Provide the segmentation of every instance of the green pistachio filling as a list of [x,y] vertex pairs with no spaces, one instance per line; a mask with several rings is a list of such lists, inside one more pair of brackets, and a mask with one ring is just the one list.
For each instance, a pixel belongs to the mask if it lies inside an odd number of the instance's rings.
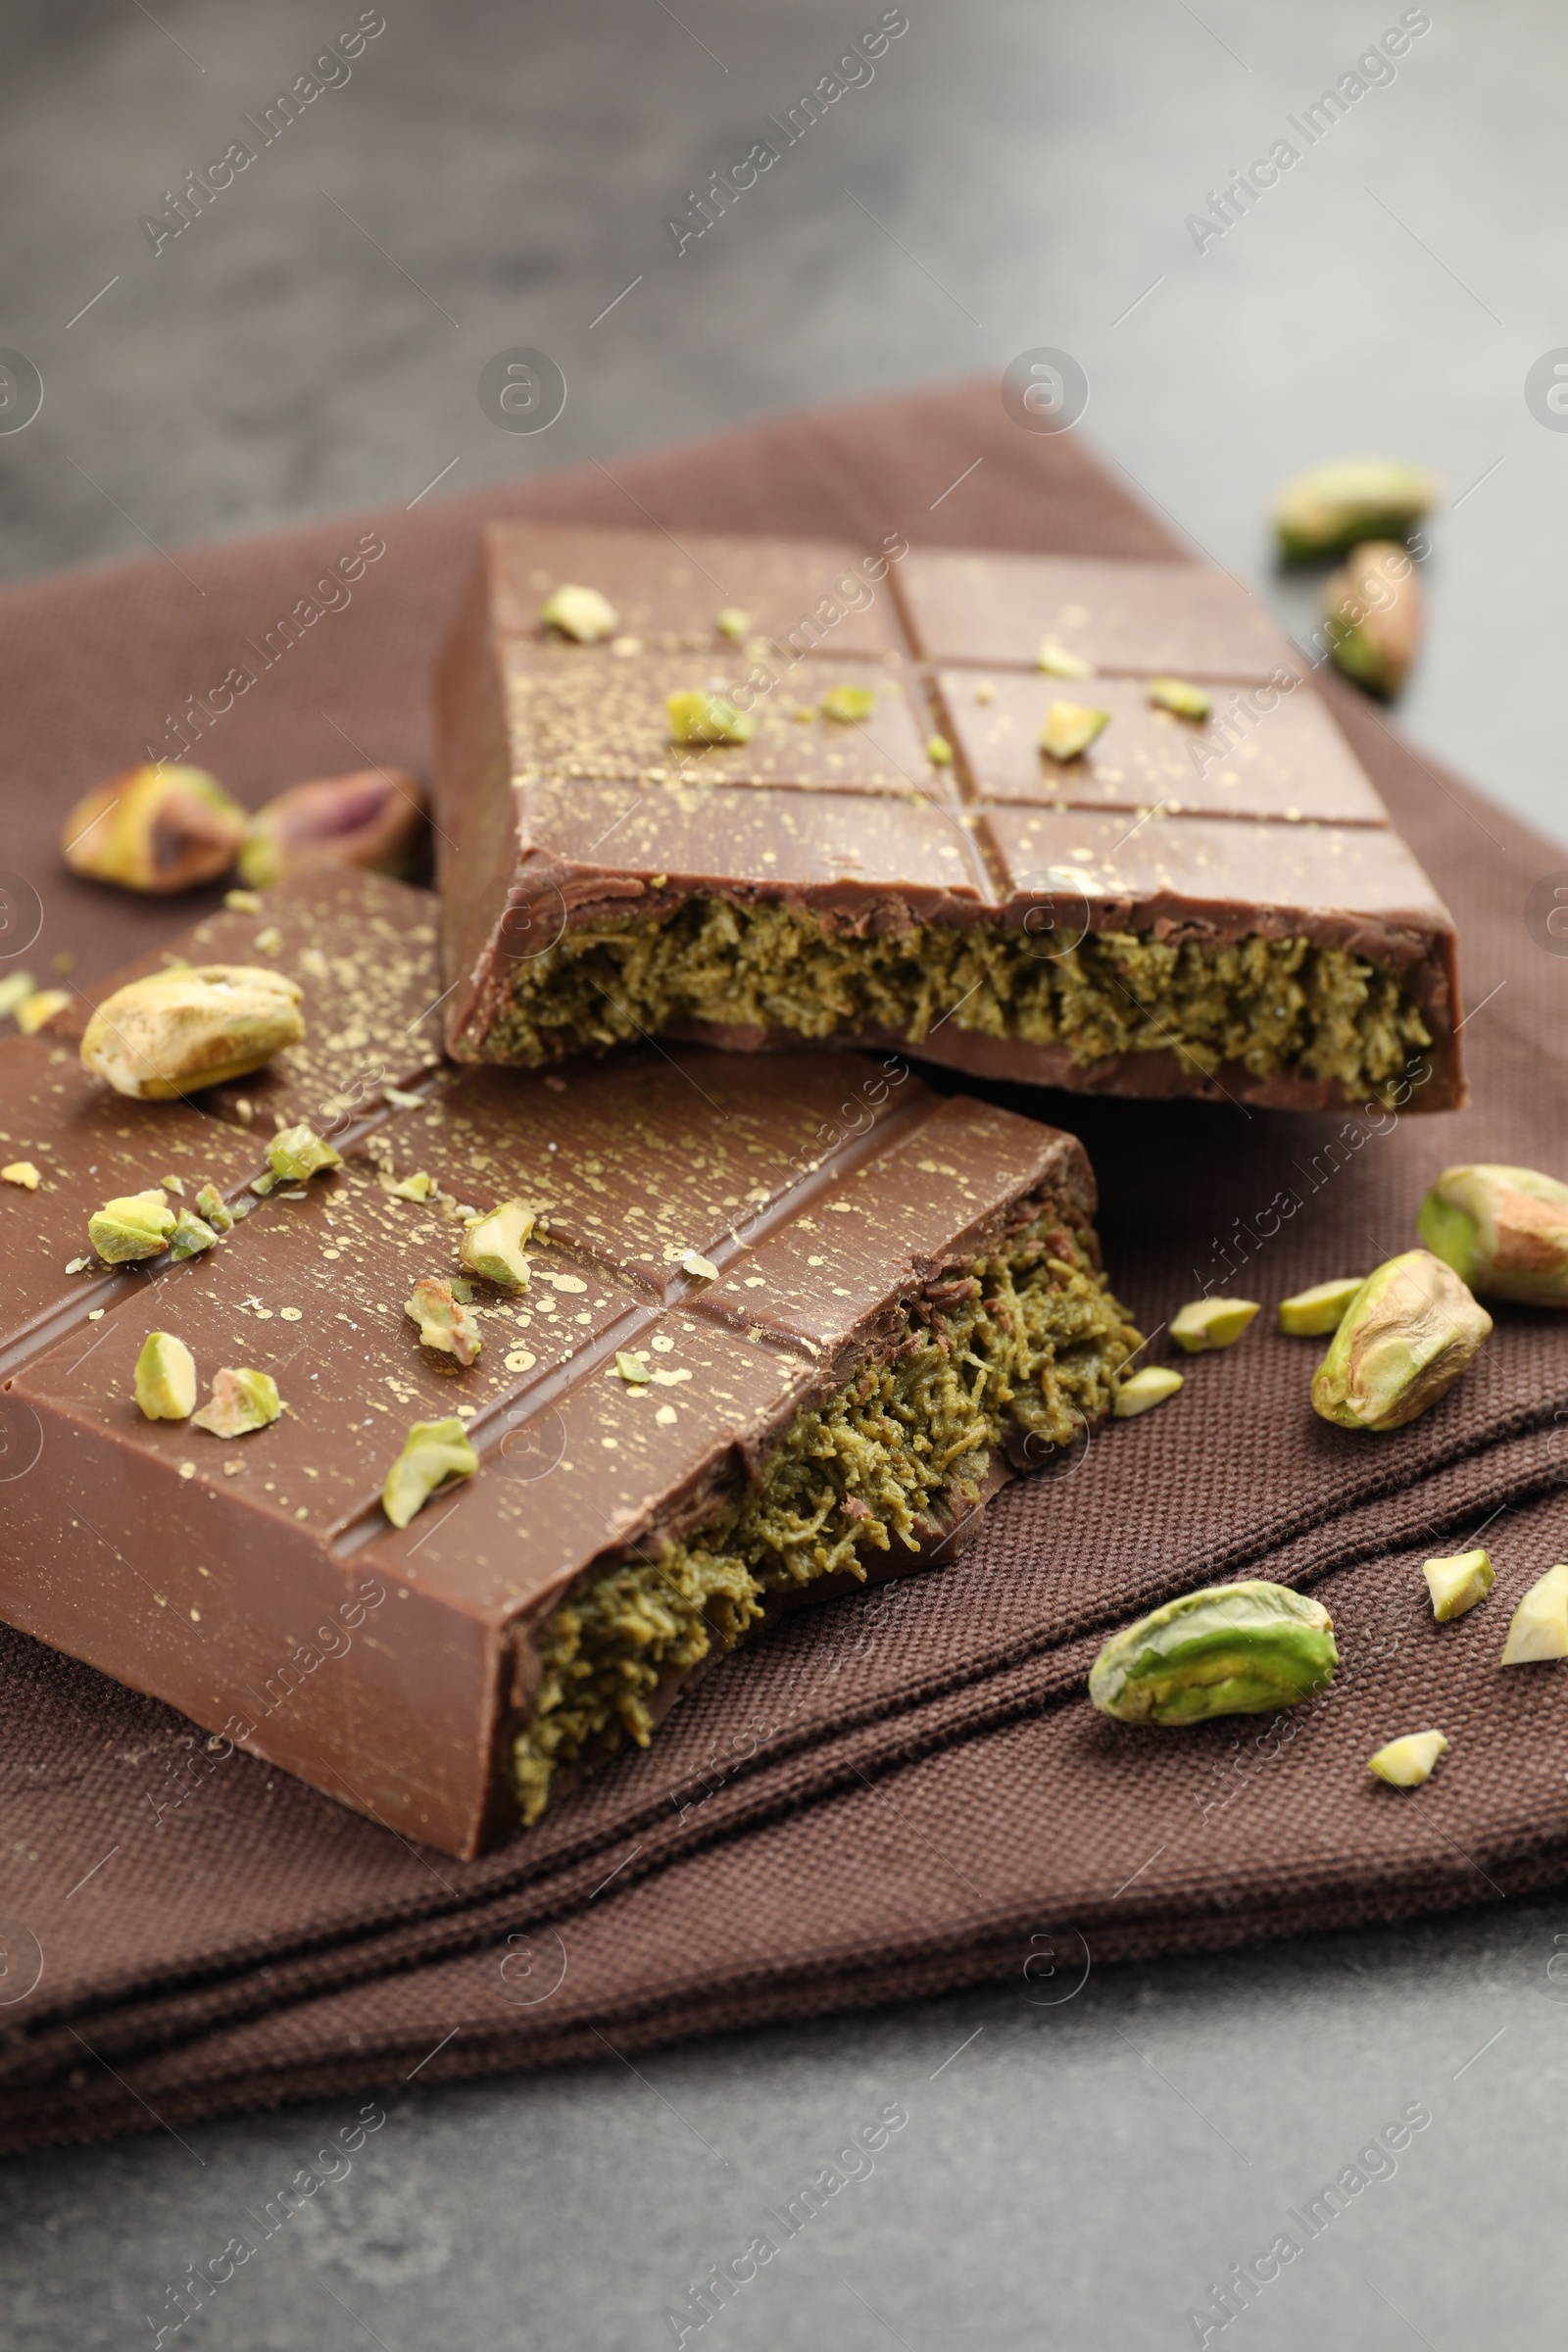
[[1142,1340],[1105,1285],[1092,1234],[1050,1205],[988,1256],[911,1303],[902,1344],[817,1406],[798,1414],[756,1486],[728,1498],[687,1536],[662,1543],[655,1558],[612,1564],[556,1610],[539,1638],[542,1677],[530,1717],[514,1743],[514,1784],[526,1823],[545,1810],[554,1772],[580,1755],[650,1740],[659,1687],[716,1649],[729,1649],[763,1616],[767,1595],[843,1572],[863,1580],[863,1550],[918,1542],[917,1523],[973,1501],[1004,1436],[1039,1459],[1044,1446],[1064,1445],[1109,1410],[1120,1368]]
[[1079,1067],[1118,1054],[1176,1049],[1204,1074],[1236,1062],[1260,1081],[1286,1071],[1339,1083],[1349,1100],[1374,1100],[1396,1084],[1432,1034],[1396,974],[1347,951],[1253,936],[1226,945],[1158,941],[1133,933],[1072,934],[929,925],[869,937],[829,929],[800,906],[697,896],[658,920],[622,918],[570,929],[545,954],[517,967],[511,1000],[485,1040],[486,1058],[534,1065],[696,1022],[791,1031],[812,1040],[871,1030],[901,1034],[916,1050],[940,1020],[988,1036],[1067,1048]]

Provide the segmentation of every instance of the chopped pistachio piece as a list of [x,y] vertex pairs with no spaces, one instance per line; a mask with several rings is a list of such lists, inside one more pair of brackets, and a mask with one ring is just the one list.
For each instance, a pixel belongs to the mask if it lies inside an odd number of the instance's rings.
[[29,1191],[37,1190],[41,1180],[38,1169],[31,1161],[23,1160],[11,1162],[0,1168],[0,1180]]
[[439,1190],[436,1180],[427,1173],[420,1171],[413,1174],[390,1187],[391,1198],[412,1201],[426,1201]]
[[275,1133],[269,1146],[268,1156],[274,1181],[305,1182],[317,1173],[335,1169],[343,1165],[340,1153],[317,1135],[308,1124],[302,1122]]
[[1555,1564],[1524,1595],[1514,1610],[1500,1659],[1502,1666],[1553,1660],[1568,1655],[1568,1565]]
[[182,1200],[184,1192],[183,1180],[176,1175],[167,1174],[158,1180],[165,1192],[173,1194]]
[[262,912],[263,900],[255,890],[237,887],[225,892],[223,904],[227,910],[249,914]]
[[226,1440],[259,1430],[276,1420],[282,1408],[274,1378],[255,1369],[223,1367],[215,1374],[210,1401],[192,1415],[192,1425]]
[[1092,1703],[1103,1713],[1127,1722],[1183,1725],[1226,1714],[1273,1711],[1310,1696],[1330,1684],[1339,1658],[1329,1613],[1318,1601],[1273,1582],[1251,1580],[1200,1590],[1161,1606],[1106,1642],[1095,1663],[1088,1684]]
[[1040,748],[1052,758],[1063,761],[1078,758],[1090,747],[1108,723],[1111,713],[1105,710],[1057,700],[1050,706],[1039,739]]
[[719,694],[694,690],[675,692],[665,698],[671,742],[696,745],[744,744],[750,740],[758,724],[754,715],[741,711],[731,701]]
[[1366,1278],[1357,1276],[1331,1279],[1311,1287],[1281,1301],[1278,1310],[1279,1329],[1286,1336],[1321,1337],[1336,1330]]
[[38,990],[24,998],[16,1007],[15,1016],[18,1027],[24,1035],[32,1036],[57,1013],[65,1009],[72,1001],[70,991],[58,990]]
[[1170,1336],[1186,1352],[1193,1353],[1222,1349],[1232,1346],[1241,1337],[1260,1309],[1255,1301],[1210,1298],[1185,1304],[1169,1324]]
[[1368,1768],[1378,1778],[1391,1786],[1408,1788],[1420,1786],[1428,1780],[1437,1762],[1450,1742],[1439,1730],[1401,1736],[1383,1746],[1368,1759]]
[[1432,1406],[1467,1369],[1494,1327],[1492,1319],[1447,1265],[1427,1250],[1411,1250],[1386,1262],[1367,1277],[1347,1309],[1311,1386],[1313,1410],[1343,1428],[1380,1432],[1401,1427]]
[[1212,709],[1212,696],[1201,687],[1174,677],[1163,676],[1149,679],[1146,690],[1150,705],[1187,718],[1200,721],[1207,718]]
[[1568,1306],[1568,1186],[1535,1169],[1478,1162],[1445,1169],[1424,1199],[1416,1221],[1422,1240],[1477,1294],[1539,1306]]
[[1445,1623],[1465,1614],[1489,1594],[1494,1583],[1494,1571],[1486,1548],[1478,1547],[1462,1554],[1426,1559],[1423,1571],[1432,1598],[1434,1618]]
[[405,1308],[406,1315],[419,1325],[419,1340],[423,1346],[454,1355],[464,1366],[472,1365],[482,1350],[482,1336],[467,1304],[456,1297],[452,1284],[427,1277],[417,1281]]
[[168,1241],[172,1258],[177,1262],[201,1253],[214,1247],[219,1237],[217,1232],[207,1221],[181,1205]]
[[161,1255],[175,1225],[175,1216],[161,1189],[152,1190],[111,1200],[90,1217],[88,1226],[89,1240],[100,1257],[110,1263],[123,1263]]
[[925,749],[928,761],[933,765],[948,766],[952,764],[954,757],[952,746],[948,739],[938,734],[933,734],[927,739]]
[[603,594],[594,588],[568,584],[557,587],[541,608],[540,618],[544,624],[580,643],[594,643],[612,635],[618,626],[619,616],[615,609]]
[[147,1335],[137,1358],[134,1373],[134,1396],[143,1415],[150,1419],[187,1419],[196,1403],[197,1380],[194,1358],[185,1343],[170,1333],[155,1331]]
[[1290,480],[1279,493],[1273,514],[1281,550],[1288,556],[1298,558],[1333,554],[1371,539],[1404,540],[1442,496],[1442,482],[1427,468],[1401,462],[1363,458],[1327,462]]
[[843,724],[862,723],[872,715],[876,699],[874,689],[847,684],[835,684],[821,696],[818,707],[824,718]]
[[512,1292],[526,1290],[530,1284],[529,1266],[522,1250],[534,1227],[534,1214],[521,1200],[513,1200],[466,1223],[460,1242],[460,1263],[470,1273]]
[[615,1367],[624,1383],[631,1386],[638,1386],[651,1383],[651,1370],[637,1355],[617,1350],[615,1357]]
[[695,1250],[689,1250],[681,1255],[680,1264],[687,1275],[706,1280],[717,1280],[719,1270],[714,1264]]
[[1425,598],[1408,549],[1392,541],[1381,541],[1353,548],[1344,568],[1331,576],[1323,589],[1323,613],[1332,656],[1339,669],[1369,691],[1386,698],[1398,692],[1419,651],[1425,624]]
[[0,1018],[10,1017],[24,1001],[33,993],[35,982],[26,971],[19,971],[0,979]]
[[230,1231],[236,1219],[212,1182],[202,1184],[195,1198],[195,1210],[219,1235]]
[[1093,663],[1063,646],[1056,637],[1048,636],[1040,641],[1036,659],[1037,668],[1047,674],[1080,680],[1096,675]]
[[299,984],[262,966],[213,964],[177,966],[129,982],[101,1004],[87,1024],[80,1046],[80,1059],[122,1094],[145,1100],[166,1100],[252,1072],[305,1036]]
[[752,616],[742,609],[732,606],[721,609],[716,617],[715,625],[719,633],[732,640],[743,640],[749,635],[752,625]]
[[407,1526],[430,1496],[458,1480],[474,1475],[479,1459],[459,1418],[449,1417],[438,1420],[412,1424],[399,1456],[389,1470],[382,1491],[383,1508],[390,1522],[399,1529]]
[[1184,1385],[1184,1375],[1168,1367],[1149,1366],[1124,1379],[1117,1388],[1112,1406],[1112,1416],[1117,1419],[1129,1419],[1139,1416],[1176,1395]]

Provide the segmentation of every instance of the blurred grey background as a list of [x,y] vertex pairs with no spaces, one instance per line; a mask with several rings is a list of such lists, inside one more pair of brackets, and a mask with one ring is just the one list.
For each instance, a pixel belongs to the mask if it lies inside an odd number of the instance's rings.
[[[1090,378],[1083,431],[1200,549],[1262,586],[1290,626],[1307,624],[1311,584],[1273,575],[1263,518],[1277,480],[1324,455],[1369,450],[1429,461],[1450,486],[1427,570],[1434,627],[1399,722],[1541,825],[1565,834],[1556,707],[1567,601],[1568,434],[1525,377],[1568,337],[1558,177],[1568,22],[1545,4],[1131,0],[1095,8],[1030,0],[907,1],[907,28],[753,189],[681,253],[665,223],[885,15],[877,0],[385,2],[349,73],[265,144],[245,129],[362,12],[290,0],[6,0],[0,25],[0,343],[39,372],[44,405],[22,430],[25,368],[0,409],[0,569],[13,577],[584,460],[794,404],[1002,368],[1025,349],[1066,348]],[[888,2102],[910,2116],[877,2160],[700,2332],[730,2347],[1172,2347],[1222,2332],[1209,2293],[1409,2103],[1434,2119],[1232,2326],[1262,2351],[1558,2344],[1568,2272],[1555,2206],[1568,2045],[1568,1899],[1181,1963],[1077,1974],[527,2081],[389,2096],[389,2127],[185,2334],[238,2352],[637,2346],[699,2341],[687,2291]],[[171,2285],[219,2249],[343,2118],[300,2111],[5,2167],[0,2336],[28,2352],[157,2342]],[[548,352],[568,384],[560,419],[532,436],[499,430],[476,394],[484,362],[516,345]],[[1246,217],[1199,252],[1186,218],[1282,135],[1306,151]],[[1285,126],[1392,27],[1418,25],[1393,78],[1367,87],[1310,148]],[[257,160],[158,251],[142,223],[240,135]]]

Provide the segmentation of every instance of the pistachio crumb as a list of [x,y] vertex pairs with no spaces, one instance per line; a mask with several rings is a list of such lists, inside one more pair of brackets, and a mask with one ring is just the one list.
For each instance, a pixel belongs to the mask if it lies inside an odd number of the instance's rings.
[[12,1162],[0,1169],[0,1180],[29,1191],[36,1191],[41,1181],[38,1169],[32,1162],[24,1160]]
[[711,1281],[718,1278],[719,1268],[694,1249],[685,1251],[680,1258],[680,1265],[687,1274],[696,1278]]

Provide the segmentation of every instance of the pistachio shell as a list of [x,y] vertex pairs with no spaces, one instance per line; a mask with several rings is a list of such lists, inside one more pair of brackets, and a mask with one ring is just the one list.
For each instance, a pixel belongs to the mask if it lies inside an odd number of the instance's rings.
[[166,1100],[254,1071],[305,1035],[299,984],[266,967],[215,964],[173,967],[127,983],[99,1005],[88,1023],[80,1045],[80,1059],[122,1095],[148,1100]]
[[1349,1304],[1312,1383],[1311,1401],[1319,1415],[1347,1429],[1385,1431],[1403,1426],[1434,1404],[1466,1370],[1493,1328],[1492,1320],[1448,1265],[1426,1250],[1412,1250],[1386,1262],[1367,1278]]
[[62,831],[62,852],[74,871],[143,893],[168,894],[217,879],[232,865],[245,830],[246,813],[205,769],[178,765],[141,765],[122,770],[74,806]]
[[148,1334],[139,1352],[134,1370],[134,1394],[139,1410],[149,1419],[186,1419],[195,1405],[197,1378],[194,1358],[185,1343],[171,1333],[155,1331]]
[[1538,1171],[1501,1164],[1476,1163],[1446,1168],[1423,1200],[1417,1221],[1422,1240],[1477,1294],[1539,1306],[1568,1307],[1568,1185]]
[[1157,1609],[1106,1642],[1091,1672],[1088,1693],[1098,1710],[1127,1722],[1181,1725],[1226,1714],[1263,1712],[1300,1701],[1330,1684],[1338,1658],[1331,1618],[1322,1604],[1284,1586],[1258,1580],[1202,1589]]
[[1329,461],[1290,480],[1278,495],[1274,511],[1275,526],[1283,553],[1296,558],[1333,554],[1369,539],[1403,540],[1442,498],[1442,482],[1429,469],[1399,461],[1362,458]]
[[475,1474],[479,1459],[459,1418],[449,1417],[438,1420],[412,1424],[399,1456],[388,1471],[381,1499],[387,1517],[395,1527],[405,1528],[432,1494],[458,1480]]

